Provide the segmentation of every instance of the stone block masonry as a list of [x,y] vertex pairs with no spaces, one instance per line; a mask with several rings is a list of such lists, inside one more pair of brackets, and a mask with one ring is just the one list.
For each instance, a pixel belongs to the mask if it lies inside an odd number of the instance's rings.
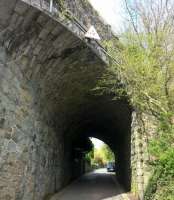
[[142,113],[144,114],[137,112],[133,112],[132,117],[132,128],[131,133],[132,131],[131,140],[131,160],[132,180],[132,191],[139,195],[139,199],[143,200],[144,196],[144,193],[148,184],[149,179],[152,173],[152,172],[149,166],[150,156],[148,150],[148,140],[152,137],[153,133],[155,133],[157,125],[155,120],[152,116]]
[[[5,59],[1,59],[0,68],[0,199],[5,200],[12,199],[16,200],[21,199],[29,200],[36,199],[42,199],[45,194],[54,192],[61,187],[61,176],[60,172],[61,164],[59,158],[61,157],[63,152],[60,146],[56,144],[61,142],[61,136],[57,134],[53,127],[47,122],[47,118],[43,115],[39,115],[39,109],[36,103],[36,99],[34,99],[33,90],[25,81],[22,74],[17,66],[13,62],[8,65],[4,63]],[[5,54],[1,47],[1,56],[5,58],[2,54]],[[45,111],[40,110],[40,114]]]

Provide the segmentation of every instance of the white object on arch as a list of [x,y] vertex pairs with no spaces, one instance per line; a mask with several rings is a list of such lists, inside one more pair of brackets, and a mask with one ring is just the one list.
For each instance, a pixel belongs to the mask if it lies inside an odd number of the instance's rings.
[[85,37],[88,38],[92,39],[101,40],[100,36],[99,35],[94,27],[95,26],[91,26],[87,32],[86,31]]

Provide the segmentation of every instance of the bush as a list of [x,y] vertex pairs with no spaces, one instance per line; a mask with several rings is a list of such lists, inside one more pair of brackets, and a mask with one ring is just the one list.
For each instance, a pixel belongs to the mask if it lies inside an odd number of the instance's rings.
[[155,171],[150,181],[145,194],[145,200],[174,200],[174,126],[169,123],[165,123],[168,121],[161,120],[157,136],[152,140],[149,146],[149,149],[152,156],[156,159],[151,162],[155,170]]

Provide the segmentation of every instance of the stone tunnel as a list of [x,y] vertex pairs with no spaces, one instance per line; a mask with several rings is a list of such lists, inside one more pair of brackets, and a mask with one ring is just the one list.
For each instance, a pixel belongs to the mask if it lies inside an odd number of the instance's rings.
[[89,137],[95,137],[103,141],[110,146],[112,150],[117,156],[117,175],[120,182],[126,190],[130,190],[131,184],[131,134],[132,110],[126,99],[113,100],[113,96],[104,94],[96,95],[94,89],[101,78],[106,71],[108,66],[107,58],[100,45],[96,41],[87,42],[84,38],[84,33],[78,24],[68,17],[66,18],[54,7],[55,13],[49,13],[49,6],[46,1],[43,7],[39,1],[23,0],[1,0],[0,3],[0,192],[0,199],[7,200],[40,200],[64,187],[73,179],[80,175],[79,164],[75,158],[78,150],[85,151],[85,146]]

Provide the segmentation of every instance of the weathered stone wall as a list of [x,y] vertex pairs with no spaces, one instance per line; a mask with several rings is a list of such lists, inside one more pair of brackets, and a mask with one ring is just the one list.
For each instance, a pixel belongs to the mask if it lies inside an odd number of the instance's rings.
[[0,74],[0,149],[0,199],[6,200],[11,199],[23,199],[27,200],[36,199],[42,199],[45,194],[52,192],[61,187],[61,173],[62,163],[60,158],[62,158],[63,150],[61,145],[56,145],[62,143],[61,134],[57,134],[57,132],[49,122],[49,118],[43,114],[47,112],[46,107],[41,109],[38,105],[38,101],[35,97],[33,88],[26,81],[18,66],[13,62],[6,64],[5,59],[5,51],[1,47]]
[[152,172],[148,162],[150,161],[150,156],[148,150],[148,143],[153,134],[156,129],[156,124],[154,119],[152,116],[136,112],[133,112],[132,117],[132,126],[131,147],[131,160],[132,180],[132,191],[139,195],[139,197],[141,200],[143,199],[145,190]]

